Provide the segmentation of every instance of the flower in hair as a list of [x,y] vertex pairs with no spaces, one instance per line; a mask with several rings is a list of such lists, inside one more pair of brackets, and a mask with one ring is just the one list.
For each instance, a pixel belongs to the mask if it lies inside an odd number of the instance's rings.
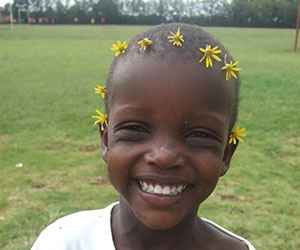
[[241,130],[239,125],[235,127],[231,133],[229,137],[229,144],[233,144],[231,143],[235,144],[233,145],[237,144],[237,141],[244,142],[244,141],[241,137],[241,136],[244,137],[247,135],[245,133],[241,133],[243,132],[247,129],[245,128],[241,128]]
[[142,49],[146,50],[146,47],[152,44],[152,40],[151,42],[150,38],[147,37],[143,39],[138,41],[137,44],[139,44],[141,46],[139,50],[141,51]]
[[206,68],[213,67],[212,58],[213,58],[218,61],[221,62],[221,59],[215,54],[218,54],[222,52],[221,50],[218,50],[218,46],[216,46],[213,48],[211,48],[211,45],[206,45],[206,48],[199,48],[200,51],[204,53],[203,57],[200,59],[199,63],[201,63],[206,57]]
[[122,44],[118,39],[117,44],[112,44],[112,46],[111,50],[115,50],[116,51],[115,56],[117,56],[121,53],[125,53],[125,52],[127,48],[127,44],[125,40]]
[[101,124],[100,129],[102,131],[104,131],[104,124],[107,128],[108,124],[107,119],[107,114],[104,114],[100,112],[100,111],[96,109],[96,112],[100,115],[98,116],[92,116],[92,118],[98,119],[93,123],[96,124],[100,123]]
[[106,87],[103,87],[97,84],[97,86],[98,87],[94,88],[95,92],[95,94],[101,94],[102,98],[105,98]]
[[224,66],[220,69],[228,71],[226,73],[226,81],[228,81],[230,79],[231,75],[236,79],[237,79],[237,77],[234,71],[239,71],[242,69],[236,67],[239,62],[240,61],[236,61],[234,64],[231,60],[229,65],[226,61],[226,54],[225,56],[225,66]]
[[171,35],[166,38],[172,39],[168,41],[171,43],[173,42],[173,45],[178,46],[182,46],[181,42],[184,42],[183,37],[184,36],[180,34],[180,29],[178,29],[178,30],[175,35],[172,31],[170,31]]

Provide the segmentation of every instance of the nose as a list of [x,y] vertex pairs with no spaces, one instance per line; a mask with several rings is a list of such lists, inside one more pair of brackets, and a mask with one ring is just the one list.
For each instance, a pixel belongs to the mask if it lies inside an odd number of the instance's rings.
[[152,145],[151,150],[147,153],[145,154],[144,158],[146,163],[155,166],[165,169],[175,167],[179,167],[184,165],[184,160],[181,154],[175,144],[176,143],[170,143],[170,142],[166,144],[166,146],[162,145],[158,145],[156,144]]

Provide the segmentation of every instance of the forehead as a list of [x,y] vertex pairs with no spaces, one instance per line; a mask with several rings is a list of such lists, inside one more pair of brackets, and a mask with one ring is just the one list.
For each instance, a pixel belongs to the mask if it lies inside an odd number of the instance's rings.
[[201,112],[209,111],[218,113],[228,117],[231,117],[232,89],[231,85],[222,80],[225,78],[220,69],[207,69],[198,63],[185,60],[165,58],[161,58],[155,55],[137,55],[128,59],[122,60],[117,65],[110,82],[111,86],[111,93],[110,112],[119,105],[133,105],[146,107],[148,102],[148,108],[156,111],[164,107],[169,109],[169,111],[173,110],[187,112]]

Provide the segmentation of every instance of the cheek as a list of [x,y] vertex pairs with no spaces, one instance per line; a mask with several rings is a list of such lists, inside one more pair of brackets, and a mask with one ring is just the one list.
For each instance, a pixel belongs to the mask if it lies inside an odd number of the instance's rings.
[[120,190],[124,189],[125,186],[128,182],[128,170],[125,166],[123,161],[123,164],[122,161],[119,160],[114,157],[110,157],[109,155],[107,163],[108,167],[108,174],[111,182],[115,189],[120,192]]
[[115,189],[120,192],[121,191],[126,190],[130,181],[130,172],[135,161],[134,152],[131,150],[124,150],[124,147],[118,146],[119,145],[114,145],[114,147],[110,147],[110,149],[108,152],[107,156],[108,174],[111,182]]
[[215,154],[212,158],[212,156],[208,154],[209,155],[202,155],[199,159],[196,169],[198,177],[198,192],[200,192],[203,194],[201,203],[204,199],[205,199],[211,194],[215,187],[219,179],[222,168],[222,158],[221,154],[217,157]]

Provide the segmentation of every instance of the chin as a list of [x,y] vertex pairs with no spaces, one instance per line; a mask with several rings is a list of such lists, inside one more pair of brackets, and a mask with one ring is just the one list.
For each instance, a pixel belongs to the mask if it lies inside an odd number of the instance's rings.
[[172,228],[179,224],[182,220],[184,218],[178,218],[178,214],[177,216],[175,215],[173,216],[169,214],[161,213],[152,212],[150,216],[144,214],[140,216],[136,215],[138,220],[145,226],[149,229],[152,230],[167,230]]

